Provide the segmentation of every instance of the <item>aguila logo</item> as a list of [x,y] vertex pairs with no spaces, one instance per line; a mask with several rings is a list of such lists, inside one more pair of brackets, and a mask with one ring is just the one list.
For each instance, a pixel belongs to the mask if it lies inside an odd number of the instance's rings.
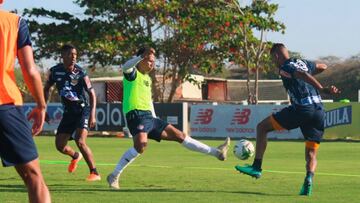
[[233,115],[232,122],[231,120],[231,125],[232,125],[238,124],[239,125],[248,123],[250,114],[251,114],[251,110],[246,108],[241,110],[242,109],[237,108]]
[[195,120],[194,124],[200,124],[204,125],[208,124],[212,121],[213,109],[199,109],[197,116]]

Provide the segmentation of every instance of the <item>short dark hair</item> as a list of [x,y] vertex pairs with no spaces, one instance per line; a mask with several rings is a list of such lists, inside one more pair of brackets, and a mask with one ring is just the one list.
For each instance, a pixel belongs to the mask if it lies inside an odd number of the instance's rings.
[[270,54],[272,54],[279,51],[280,50],[284,48],[286,48],[284,44],[280,43],[274,43],[270,51]]
[[151,47],[147,46],[142,46],[144,47],[139,48],[136,54],[136,56],[138,56],[146,54],[151,54],[149,53],[155,54],[155,49]]
[[60,49],[60,53],[63,54],[64,54],[69,51],[73,49],[77,49],[76,48],[74,45],[70,44],[64,44]]

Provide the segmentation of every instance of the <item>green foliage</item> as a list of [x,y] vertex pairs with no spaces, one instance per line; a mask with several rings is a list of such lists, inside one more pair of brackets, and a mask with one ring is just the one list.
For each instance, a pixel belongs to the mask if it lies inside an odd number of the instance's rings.
[[[285,25],[274,19],[275,13],[278,8],[278,4],[272,4],[264,0],[255,0],[249,5],[243,6],[236,0],[228,1],[232,12],[233,12],[233,18],[232,22],[235,22],[235,28],[230,35],[231,37],[229,41],[227,41],[231,55],[230,59],[236,63],[239,64],[247,69],[247,81],[248,79],[247,87],[249,103],[257,103],[258,93],[258,86],[257,82],[259,78],[259,72],[268,72],[273,66],[270,57],[268,53],[272,44],[270,42],[266,42],[264,38],[265,34],[270,31],[284,33]],[[250,90],[250,81],[252,74],[250,73],[255,73],[255,86],[253,94]],[[256,37],[255,32],[260,33],[260,37]],[[225,26],[231,26],[230,21]]]
[[358,101],[358,91],[360,88],[360,61],[355,61],[351,60],[355,57],[351,57],[350,59],[337,63],[331,64],[328,69],[318,76],[319,81],[325,86],[334,85],[338,87],[341,91],[341,94],[333,96],[331,95],[321,95],[325,99],[333,99],[336,101],[346,98],[352,101]]
[[[267,1],[255,1],[251,4],[246,6],[240,6],[238,1],[234,0],[179,0],[175,1],[165,0],[147,0],[143,1],[125,0],[118,1],[110,0],[77,0],[74,2],[84,9],[84,13],[80,16],[64,12],[50,11],[42,8],[26,9],[24,15],[32,19],[30,23],[36,46],[35,56],[39,58],[44,57],[48,58],[57,56],[57,50],[63,43],[71,43],[78,47],[83,60],[94,67],[120,64],[133,54],[140,45],[149,44],[157,49],[160,60],[167,61],[167,77],[172,78],[176,84],[187,78],[186,75],[195,72],[200,72],[204,74],[219,73],[225,65],[224,61],[229,58],[249,70],[253,69],[257,71],[268,69],[269,58],[265,53],[271,44],[264,42],[263,35],[267,31],[284,32],[285,26],[273,18],[278,6]],[[45,17],[55,21],[52,23],[39,23],[38,18]],[[256,37],[255,32],[261,32],[261,38]],[[171,92],[175,93],[176,85]]]

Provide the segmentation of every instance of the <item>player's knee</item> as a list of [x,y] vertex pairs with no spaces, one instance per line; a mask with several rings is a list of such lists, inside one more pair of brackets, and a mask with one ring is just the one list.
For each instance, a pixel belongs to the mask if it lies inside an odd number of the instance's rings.
[[134,147],[138,153],[142,154],[142,152],[143,154],[147,146],[147,142],[140,142],[142,143],[135,144]]
[[35,170],[37,169],[31,167],[27,168],[27,170],[25,170],[24,169],[23,174],[21,174],[21,178],[22,177],[25,184],[27,185],[31,185],[39,181],[41,181],[41,176],[39,170]]
[[81,139],[76,140],[76,142],[77,146],[81,149],[86,147],[87,146],[86,143],[85,139],[79,138]]
[[268,126],[266,122],[264,121],[263,121],[257,124],[257,132],[261,132],[266,133],[271,131]]
[[314,160],[316,159],[316,154],[315,150],[310,150],[309,149],[308,154],[309,159]]
[[66,152],[66,145],[64,145],[56,143],[56,149],[60,152],[62,153]]
[[185,140],[186,136],[186,134],[182,132],[180,132],[176,134],[175,140],[180,143],[181,143]]
[[261,132],[266,133],[267,131],[263,122],[261,122],[257,124],[256,128],[257,132]]

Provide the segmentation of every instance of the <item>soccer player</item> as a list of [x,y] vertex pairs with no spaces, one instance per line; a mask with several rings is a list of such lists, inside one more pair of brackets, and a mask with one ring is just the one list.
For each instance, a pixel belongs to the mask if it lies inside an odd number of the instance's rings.
[[[73,45],[67,44],[62,46],[61,51],[61,55],[63,62],[51,68],[44,88],[45,99],[47,102],[50,89],[55,83],[64,109],[63,117],[58,127],[57,131],[55,144],[58,151],[72,158],[71,162],[68,167],[68,172],[73,173],[76,169],[80,159],[84,158],[90,170],[90,175],[85,179],[88,181],[96,181],[102,179],[97,171],[91,149],[87,146],[86,141],[89,129],[95,126],[96,120],[95,116],[96,106],[96,95],[86,71],[76,64],[77,54],[76,48]],[[66,143],[73,138],[80,152],[76,152]]]
[[[14,14],[0,10],[0,155],[3,166],[14,166],[17,172],[21,177],[27,187],[29,202],[44,203],[51,202],[50,195],[42,175],[39,163],[37,150],[32,135],[36,135],[40,133],[44,124],[46,105],[43,97],[41,77],[34,62],[33,55],[28,27],[25,20]],[[14,72],[14,66],[16,57],[18,58],[24,78],[24,80],[32,95],[37,105],[33,109],[28,118],[34,121],[31,128],[25,117],[22,107],[23,102],[21,94],[16,84]],[[1,5],[4,0],[0,0]]]
[[324,110],[319,91],[328,94],[337,94],[341,92],[334,86],[324,87],[312,76],[322,72],[328,68],[325,64],[317,63],[302,59],[290,58],[287,48],[282,43],[277,43],[273,45],[270,53],[274,62],[279,68],[279,73],[282,79],[284,86],[290,97],[291,105],[272,115],[261,121],[257,126],[256,152],[254,161],[251,166],[238,166],[234,167],[240,172],[256,178],[261,178],[263,156],[267,145],[267,133],[275,130],[292,129],[300,127],[302,133],[305,139],[306,176],[299,195],[311,195],[312,189],[313,178],[317,164],[317,154],[320,142],[324,132]]
[[108,175],[107,180],[110,187],[115,189],[119,189],[119,177],[126,167],[132,163],[139,155],[143,153],[147,145],[148,138],[155,140],[159,142],[162,140],[175,141],[182,144],[187,149],[206,154],[211,155],[222,161],[226,160],[228,148],[231,140],[227,138],[224,143],[217,148],[210,147],[188,136],[173,126],[160,119],[155,117],[155,114],[152,101],[151,80],[149,72],[153,70],[155,62],[155,49],[148,47],[144,47],[139,49],[135,57],[126,62],[122,68],[124,74],[123,85],[124,89],[123,100],[123,110],[125,114],[129,129],[133,137],[134,146],[127,150],[120,159],[113,172]]

